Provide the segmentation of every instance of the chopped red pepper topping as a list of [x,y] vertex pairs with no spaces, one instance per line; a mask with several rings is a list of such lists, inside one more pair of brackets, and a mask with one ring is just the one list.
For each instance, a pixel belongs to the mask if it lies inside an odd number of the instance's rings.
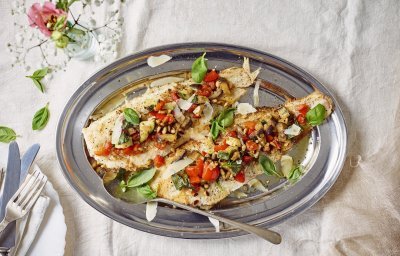
[[207,73],[204,79],[205,82],[212,82],[217,80],[219,76],[217,72],[215,70],[211,70],[211,71]]
[[308,105],[306,104],[302,104],[298,106],[297,109],[304,117],[306,115],[309,109]]
[[99,156],[108,156],[110,154],[113,147],[113,145],[109,141],[107,142],[101,147],[97,150],[95,152],[96,155]]
[[246,142],[246,146],[249,151],[254,151],[258,149],[258,144],[255,142],[251,140],[249,140]]
[[217,145],[214,146],[214,151],[216,152],[224,150],[229,147],[228,146],[226,143],[226,140],[223,140],[223,142],[221,144]]
[[157,155],[156,156],[154,159],[154,164],[156,167],[160,167],[164,165],[165,163],[165,158],[163,156]]
[[241,183],[244,183],[245,179],[245,175],[243,171],[240,171],[239,174],[238,172],[234,178],[235,180]]

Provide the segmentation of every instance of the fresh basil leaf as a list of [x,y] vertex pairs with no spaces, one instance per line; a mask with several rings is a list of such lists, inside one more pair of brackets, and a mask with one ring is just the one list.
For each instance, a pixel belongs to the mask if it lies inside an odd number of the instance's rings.
[[118,145],[124,144],[125,143],[129,141],[130,140],[130,136],[126,134],[124,133],[125,132],[121,133],[118,143]]
[[206,74],[208,69],[207,66],[207,61],[205,58],[206,53],[204,53],[201,57],[197,58],[192,65],[191,75],[193,80],[198,83],[201,83],[203,80]]
[[185,100],[186,100],[190,97],[184,93],[183,93],[179,91],[177,93],[180,99],[181,98]]
[[43,79],[47,74],[50,68],[46,67],[45,68],[34,71],[34,73],[30,76],[26,76],[26,77],[31,79],[34,83],[37,88],[43,93],[44,93],[44,87],[42,83],[41,84],[41,79]]
[[324,121],[326,113],[326,109],[322,104],[318,104],[318,105],[311,109],[306,113],[306,117],[307,121],[310,125],[315,126],[320,124]]
[[121,180],[120,184],[119,182],[119,186],[122,192],[126,192],[127,186],[125,181],[124,180]]
[[288,175],[288,180],[289,180],[293,183],[295,182],[302,176],[303,172],[302,168],[299,164],[299,166],[297,166],[291,170],[289,176]]
[[45,127],[48,122],[50,114],[48,107],[49,103],[47,103],[46,106],[40,109],[35,113],[33,118],[32,121],[32,130],[41,130]]
[[140,121],[140,118],[137,112],[134,110],[130,108],[126,108],[125,110],[124,108],[124,116],[126,121],[134,125],[139,125]]
[[47,68],[46,66],[45,68],[37,70],[33,73],[32,77],[37,79],[41,79],[45,77],[47,74],[49,70],[48,66]]
[[197,104],[198,100],[198,96],[196,95],[195,95],[192,100],[191,103],[193,103]]
[[216,120],[213,120],[211,124],[211,127],[210,132],[214,141],[215,140],[217,139],[220,132],[221,131],[223,131],[223,129],[218,123]]
[[210,132],[214,141],[218,136],[221,131],[224,131],[224,128],[228,127],[232,125],[234,121],[234,113],[235,109],[233,108],[229,108],[231,109],[226,109],[222,112],[220,113],[218,117],[211,122],[211,127]]
[[225,162],[221,164],[221,167],[227,170],[231,171],[235,174],[238,174],[236,173],[240,172],[241,168],[242,168],[241,164],[240,164],[235,161],[228,161],[230,162]]
[[221,160],[229,160],[230,158],[230,153],[228,152],[219,151],[217,155],[217,158]]
[[130,177],[127,183],[127,187],[131,188],[140,186],[146,183],[152,179],[155,174],[156,170],[155,168],[149,168],[151,169],[144,170],[137,173],[136,173]]
[[137,186],[137,190],[140,194],[146,198],[151,199],[153,199],[157,197],[157,193],[151,189],[149,185],[145,184],[147,185],[145,185],[138,187]]
[[234,114],[235,108],[229,108],[231,109],[226,109],[218,116],[217,121],[220,125],[221,126],[224,128],[228,127],[232,125],[234,121]]
[[283,177],[276,169],[276,167],[272,160],[270,158],[263,154],[261,154],[259,158],[259,163],[261,167],[266,175],[274,176],[279,178]]
[[172,180],[174,185],[177,190],[182,190],[180,189],[190,187],[190,184],[188,176],[185,174],[184,174],[181,176],[177,174],[175,174],[171,176]]
[[41,81],[33,78],[31,78],[37,88],[43,93],[44,93],[44,87],[42,83],[40,82]]
[[0,126],[0,142],[7,143],[11,142],[12,141],[16,140],[17,135],[16,134],[14,130],[8,127],[2,126]]

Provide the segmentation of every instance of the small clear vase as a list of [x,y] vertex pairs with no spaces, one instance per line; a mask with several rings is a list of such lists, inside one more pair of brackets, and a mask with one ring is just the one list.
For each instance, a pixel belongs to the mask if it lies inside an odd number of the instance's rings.
[[78,25],[74,28],[69,30],[67,34],[70,40],[66,48],[63,48],[68,56],[80,60],[86,60],[91,58],[97,53],[98,49],[98,44],[95,38],[93,32],[89,32],[82,27]]

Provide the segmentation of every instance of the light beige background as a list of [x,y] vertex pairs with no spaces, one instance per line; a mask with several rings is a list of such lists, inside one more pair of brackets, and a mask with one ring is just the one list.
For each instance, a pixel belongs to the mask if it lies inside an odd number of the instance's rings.
[[[367,1],[357,0],[313,1],[154,1],[129,1],[121,11],[125,20],[123,41],[118,54],[122,56],[153,46],[172,43],[199,41],[223,42],[256,48],[284,58],[312,73],[334,93],[343,108],[348,124],[350,138],[348,159],[338,181],[323,199],[313,207],[300,215],[276,227],[283,236],[283,244],[274,246],[252,236],[220,240],[182,240],[156,236],[131,229],[111,220],[94,210],[74,193],[61,174],[55,155],[55,130],[59,115],[70,96],[88,76],[103,65],[99,63],[72,61],[63,73],[56,76],[48,86],[46,95],[40,95],[30,81],[24,78],[25,73],[19,68],[10,69],[10,59],[4,48],[0,47],[0,124],[12,127],[23,136],[17,140],[24,151],[32,143],[39,142],[42,146],[38,162],[58,191],[64,208],[68,228],[66,255],[286,255],[400,255],[400,138],[400,1]],[[0,0],[0,42],[4,43],[15,34],[9,13],[10,1]],[[31,119],[36,109],[50,101],[51,120],[43,132],[33,132],[30,128]],[[0,152],[5,152],[7,146],[1,143]]]

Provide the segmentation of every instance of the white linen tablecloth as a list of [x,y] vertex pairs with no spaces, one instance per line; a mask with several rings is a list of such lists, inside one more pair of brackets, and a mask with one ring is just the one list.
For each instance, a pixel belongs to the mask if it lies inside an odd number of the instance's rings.
[[[115,222],[96,211],[76,195],[62,175],[56,159],[55,148],[55,130],[58,118],[70,96],[90,75],[104,64],[72,60],[64,71],[56,75],[49,85],[45,95],[41,95],[28,79],[22,68],[11,68],[9,55],[4,47],[0,48],[0,72],[2,79],[0,87],[0,125],[12,126],[21,136],[18,141],[22,150],[37,142],[42,145],[38,159],[38,163],[54,185],[60,195],[68,227],[67,236],[66,255],[231,255],[400,255],[400,32],[400,1],[364,1],[360,0],[310,1],[154,1],[136,0],[127,2],[121,11],[125,19],[123,39],[118,53],[120,57],[146,48],[165,44],[197,41],[230,43],[259,49],[284,58],[312,73],[332,91],[339,101],[346,117],[349,130],[349,154],[344,168],[337,182],[324,198],[307,211],[274,228],[283,235],[282,245],[272,245],[252,236],[218,240],[187,240],[162,237],[135,230]],[[10,1],[0,0],[0,41],[4,44],[14,36],[13,18],[10,14]],[[31,131],[30,124],[34,112],[50,101],[51,117],[46,128],[40,132]],[[7,145],[1,144],[0,149],[6,150]]]

